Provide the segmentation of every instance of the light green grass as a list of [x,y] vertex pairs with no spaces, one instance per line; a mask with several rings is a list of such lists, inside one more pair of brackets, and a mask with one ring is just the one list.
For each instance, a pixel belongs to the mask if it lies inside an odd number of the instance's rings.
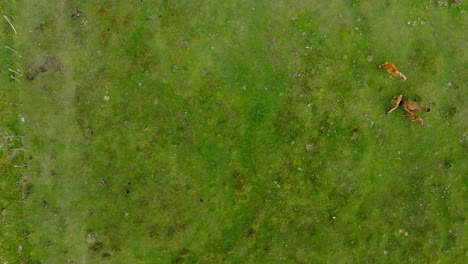
[[[144,1],[61,2],[21,1],[12,6],[3,1],[19,33],[15,36],[7,24],[2,24],[2,40],[20,51],[18,56],[5,49],[0,54],[7,60],[2,70],[1,130],[17,135],[14,141],[2,147],[0,169],[7,171],[2,179],[2,215],[0,260],[11,262],[46,263],[285,263],[462,263],[466,256],[466,139],[467,61],[464,5],[445,7],[426,1],[281,1],[273,3],[266,1]],[[386,116],[392,97],[401,94],[433,109],[423,114],[425,126],[410,121],[400,109]],[[377,65],[390,60],[409,78],[405,81],[391,77]],[[19,67],[23,73],[18,84],[10,81],[8,67]],[[21,147],[27,151],[12,156],[12,149]],[[25,164],[29,166],[15,169],[14,164]]]

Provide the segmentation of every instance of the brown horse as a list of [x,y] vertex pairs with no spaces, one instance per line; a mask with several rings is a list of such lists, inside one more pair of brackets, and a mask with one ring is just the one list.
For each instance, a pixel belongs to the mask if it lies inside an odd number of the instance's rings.
[[420,116],[415,113],[412,112],[405,109],[406,113],[407,116],[413,121],[418,121],[423,125],[424,125],[424,121]]
[[400,105],[402,105],[406,111],[420,110],[428,112],[432,111],[431,110],[430,108],[422,106],[416,102],[412,101],[401,100]]
[[396,97],[392,100],[392,108],[387,111],[387,115],[388,114],[392,112],[399,106],[401,101],[402,101],[402,95],[400,95]]
[[384,64],[379,65],[379,68],[383,68],[382,67],[386,69],[388,73],[394,76],[399,77],[404,80],[407,80],[407,78],[403,73],[399,72],[397,68],[394,64],[388,62],[382,63]]
[[432,111],[431,110],[430,108],[422,106],[416,102],[414,101],[407,101],[402,99],[402,95],[393,98],[392,103],[392,107],[387,112],[387,114],[393,112],[398,106],[402,106],[405,110],[406,114],[410,119],[414,121],[418,121],[423,125],[424,125],[424,121],[423,120],[420,116],[413,112],[415,110],[420,110],[428,112]]

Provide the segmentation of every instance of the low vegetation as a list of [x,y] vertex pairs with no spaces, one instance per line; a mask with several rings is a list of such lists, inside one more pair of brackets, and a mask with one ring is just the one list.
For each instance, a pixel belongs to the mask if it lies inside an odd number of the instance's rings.
[[[0,9],[7,18],[1,24],[0,129],[0,263],[462,263],[466,257],[466,241],[467,109],[467,19],[462,1],[264,1],[91,1],[0,1]],[[418,112],[425,125],[410,121],[401,107],[386,115],[394,97],[399,95],[432,109]],[[407,79],[394,78],[378,66],[387,61],[394,63]]]

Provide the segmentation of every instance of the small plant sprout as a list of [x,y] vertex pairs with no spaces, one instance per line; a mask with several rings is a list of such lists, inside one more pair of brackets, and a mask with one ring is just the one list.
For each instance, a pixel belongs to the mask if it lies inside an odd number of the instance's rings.
[[17,53],[19,52],[14,49],[8,46],[6,46],[4,47],[16,53]]
[[12,23],[10,19],[5,15],[3,16],[5,19],[9,24],[13,30],[16,35],[17,33],[17,32]]
[[10,68],[8,69],[11,73],[12,72],[18,75],[20,75],[22,74],[18,71],[20,70],[14,70]]

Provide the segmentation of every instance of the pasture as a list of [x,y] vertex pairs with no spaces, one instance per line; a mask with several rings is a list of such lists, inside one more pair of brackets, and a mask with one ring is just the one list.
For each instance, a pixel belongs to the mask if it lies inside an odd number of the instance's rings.
[[[467,138],[468,20],[464,1],[371,0],[223,1],[200,0],[74,1],[1,0],[0,47],[1,70],[0,85],[0,263],[463,263],[467,256]],[[393,96],[401,95],[431,108],[431,113],[419,112],[425,125],[410,120],[401,108],[387,115]],[[404,81],[377,67],[388,60],[409,78]]]

